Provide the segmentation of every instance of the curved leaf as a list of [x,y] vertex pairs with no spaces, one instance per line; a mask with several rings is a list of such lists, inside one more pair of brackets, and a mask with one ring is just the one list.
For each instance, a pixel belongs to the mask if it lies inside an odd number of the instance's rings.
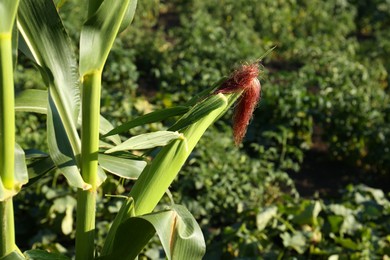
[[37,0],[21,0],[18,15],[18,27],[34,59],[38,64],[42,75],[49,89],[49,98],[47,124],[48,130],[48,143],[50,152],[53,160],[57,166],[64,174],[70,184],[80,188],[87,188],[88,185],[83,181],[77,166],[77,158],[80,153],[80,140],[77,130],[77,119],[79,114],[80,100],[79,86],[76,61],[69,38],[66,33],[55,7],[53,1]]
[[85,182],[84,181],[80,173],[79,169],[77,165],[76,158],[73,153],[71,145],[66,135],[65,129],[63,125],[57,110],[51,99],[49,99],[49,103],[47,119],[47,127],[48,131],[47,135],[48,141],[48,145],[50,152],[51,157],[56,165],[61,171],[67,180],[69,185],[80,188],[86,190],[91,188],[91,185]]
[[119,33],[123,31],[130,25],[133,20],[134,17],[137,4],[137,0],[132,0],[129,5],[127,9],[124,17],[122,21],[121,25],[119,29]]
[[130,218],[126,220],[118,227],[113,246],[112,253],[109,259],[134,259],[140,252],[150,239],[155,232],[157,233],[163,246],[167,259],[189,259],[193,260],[202,259],[206,248],[204,238],[201,230],[195,219],[185,207],[178,205],[173,205],[171,209],[163,211]]
[[151,133],[142,134],[135,136],[116,146],[106,151],[105,153],[111,153],[119,151],[134,150],[141,150],[148,149],[160,146],[165,146],[173,140],[181,138],[183,135],[177,132],[167,131],[159,131]]
[[20,112],[33,112],[43,114],[47,114],[48,100],[48,96],[47,98],[48,93],[46,90],[28,89],[18,94],[15,99],[15,111]]
[[[114,128],[110,122],[105,118],[102,116],[100,116],[100,128],[99,130],[100,134],[104,135],[113,130]],[[114,143],[114,144],[119,145],[121,142],[121,140],[119,136],[117,135],[111,135],[113,136],[108,136],[107,139],[108,139]]]
[[99,154],[99,158],[98,158],[100,166],[105,170],[120,177],[127,179],[137,179],[145,167],[147,163],[145,162],[146,161],[125,159],[107,155],[101,154]]
[[228,98],[222,94],[218,94],[202,101],[203,107],[208,108],[208,114],[204,111],[204,116],[196,122],[182,131],[185,138],[176,140],[161,149],[153,160],[151,164],[146,167],[131,190],[130,195],[135,201],[135,211],[137,215],[149,213],[153,210],[160,200],[177,175],[179,171],[206,130],[225,110],[228,102]]
[[[52,1],[38,0],[21,0],[18,15],[18,27],[21,34],[35,60],[41,69],[39,69],[50,90],[54,103],[58,109],[60,115],[65,127],[69,139],[79,139],[77,134],[76,125],[80,110],[80,97],[79,84],[76,59],[72,49],[70,40],[61,22],[60,18]],[[79,146],[79,141],[72,141],[73,148],[78,154]]]

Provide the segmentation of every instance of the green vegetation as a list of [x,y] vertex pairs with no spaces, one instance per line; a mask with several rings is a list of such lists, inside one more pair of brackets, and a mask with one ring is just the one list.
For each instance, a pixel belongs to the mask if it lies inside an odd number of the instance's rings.
[[[173,213],[187,215],[187,211],[180,206],[166,207],[175,202],[185,206],[202,229],[206,245],[205,259],[377,259],[387,259],[390,255],[390,214],[389,189],[383,190],[358,183],[357,176],[365,175],[362,181],[389,180],[390,176],[390,59],[390,3],[386,1],[331,0],[263,0],[207,0],[139,1],[133,24],[115,38],[115,31],[109,38],[115,41],[98,58],[87,43],[79,47],[80,38],[90,35],[96,17],[83,26],[84,20],[96,11],[70,0],[55,2],[65,28],[71,39],[66,46],[78,55],[71,60],[80,63],[83,97],[84,111],[81,128],[75,117],[66,131],[71,136],[69,148],[75,162],[88,158],[94,164],[99,151],[99,166],[88,177],[81,166],[82,180],[89,184],[95,183],[94,194],[80,189],[81,182],[70,187],[58,169],[62,167],[47,156],[53,154],[53,147],[46,143],[51,129],[47,128],[45,113],[27,113],[21,108],[16,110],[16,141],[25,151],[29,169],[29,183],[13,198],[16,228],[16,244],[22,250],[41,249],[71,257],[75,255],[76,211],[88,221],[96,216],[95,235],[85,230],[85,238],[80,246],[90,258],[94,250],[108,258],[130,253],[114,239],[119,227],[138,226],[150,231],[151,240],[139,259],[164,259],[169,250],[153,233],[154,219],[171,222]],[[179,129],[188,140],[184,141],[167,130],[177,122],[177,116],[193,112],[187,102],[225,76],[241,63],[253,61],[275,46],[274,50],[261,61],[262,99],[242,145],[235,148],[230,125],[231,111],[209,128],[191,153],[192,148],[222,108],[185,129]],[[290,173],[299,174],[309,163],[313,179],[318,172],[334,169],[319,169],[328,163],[338,162],[351,184],[331,196],[301,197]],[[15,74],[16,107],[23,100],[20,95],[31,89],[46,90],[48,77],[42,80],[42,62],[39,71],[27,55],[19,53]],[[122,160],[140,162],[157,160],[145,168],[155,174],[144,174],[138,183],[123,170],[115,175],[108,174],[103,183],[96,171],[114,166],[103,163],[115,156]],[[116,145],[134,136],[147,137],[152,131],[164,135],[163,148],[131,153]],[[108,127],[101,136],[115,127],[130,121],[132,125],[120,133],[122,137],[112,135],[98,144],[96,124],[107,119]],[[76,153],[79,134],[94,132],[89,144],[79,143],[86,149]],[[169,185],[170,190],[150,217],[131,218],[134,214],[151,212]],[[80,213],[89,200],[93,204],[96,199],[96,213]],[[154,111],[162,111],[155,120],[139,117]],[[306,160],[313,151],[319,158],[321,165]],[[170,165],[169,161],[174,152],[182,154],[175,157],[178,165]],[[61,103],[54,96],[50,109]],[[207,107],[213,101],[207,98],[201,106]],[[129,194],[143,205],[132,204]],[[166,176],[166,183],[160,184],[159,176]],[[200,125],[204,126],[197,134],[192,131]],[[68,100],[77,111],[80,105]],[[80,196],[84,196],[86,203],[80,204]],[[8,245],[6,251],[14,250],[14,245]],[[144,166],[137,165],[140,174]],[[169,176],[162,171],[171,169]],[[49,81],[49,89],[55,86]]]

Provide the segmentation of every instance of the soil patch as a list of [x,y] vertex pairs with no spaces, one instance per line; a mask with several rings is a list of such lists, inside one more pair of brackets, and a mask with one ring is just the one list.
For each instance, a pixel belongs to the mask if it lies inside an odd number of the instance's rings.
[[390,183],[390,177],[384,175],[365,172],[361,169],[352,166],[342,161],[336,161],[331,159],[325,151],[311,150],[305,154],[305,158],[300,172],[289,174],[294,181],[299,194],[303,197],[311,198],[318,196],[322,198],[339,198],[341,195],[340,191],[350,184],[364,184],[371,187],[381,189],[386,193],[390,191],[390,187],[386,184]]

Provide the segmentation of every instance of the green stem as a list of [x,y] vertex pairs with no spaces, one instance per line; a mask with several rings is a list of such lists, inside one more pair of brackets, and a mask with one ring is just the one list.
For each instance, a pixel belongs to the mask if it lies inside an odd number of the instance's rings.
[[[0,139],[0,174],[1,180],[5,189],[12,190],[14,187],[14,161],[15,133],[14,99],[13,65],[12,56],[12,48],[11,33],[0,34]],[[0,224],[2,224],[0,238],[0,258],[10,253],[16,248],[15,244],[14,223],[12,197],[4,201],[0,202]]]
[[96,192],[90,191],[86,191],[79,189],[77,193],[77,212],[76,235],[76,259],[94,259],[94,248],[95,226],[95,214]]
[[2,34],[4,35],[0,35],[0,52],[1,66],[0,79],[1,83],[0,100],[1,101],[0,108],[0,132],[1,136],[0,155],[0,172],[2,181],[5,188],[9,189],[13,189],[14,181],[14,157],[15,135],[15,125],[14,102],[14,90],[12,56],[11,35]]
[[82,117],[81,140],[82,144],[81,151],[81,172],[84,180],[93,187],[89,190],[78,190],[77,222],[76,227],[76,259],[84,260],[93,259],[94,255],[94,244],[96,201],[98,159],[99,137],[100,103],[101,81],[101,71],[95,71],[84,76],[83,80],[82,99]]
[[16,249],[15,240],[14,224],[13,203],[12,198],[10,198],[0,203],[1,226],[0,231],[0,258],[1,258],[9,254]]

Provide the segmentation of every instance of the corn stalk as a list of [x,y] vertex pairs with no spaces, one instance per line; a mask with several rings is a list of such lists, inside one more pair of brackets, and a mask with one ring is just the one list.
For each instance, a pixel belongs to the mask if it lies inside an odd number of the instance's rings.
[[[2,193],[14,190],[15,182],[14,174],[15,160],[15,126],[14,103],[13,59],[12,56],[12,30],[18,5],[18,1],[0,1],[0,14],[1,18],[0,25],[0,182]],[[13,207],[12,196],[8,196],[4,194],[1,199],[0,204],[0,258],[4,257],[16,249],[15,240]]]

